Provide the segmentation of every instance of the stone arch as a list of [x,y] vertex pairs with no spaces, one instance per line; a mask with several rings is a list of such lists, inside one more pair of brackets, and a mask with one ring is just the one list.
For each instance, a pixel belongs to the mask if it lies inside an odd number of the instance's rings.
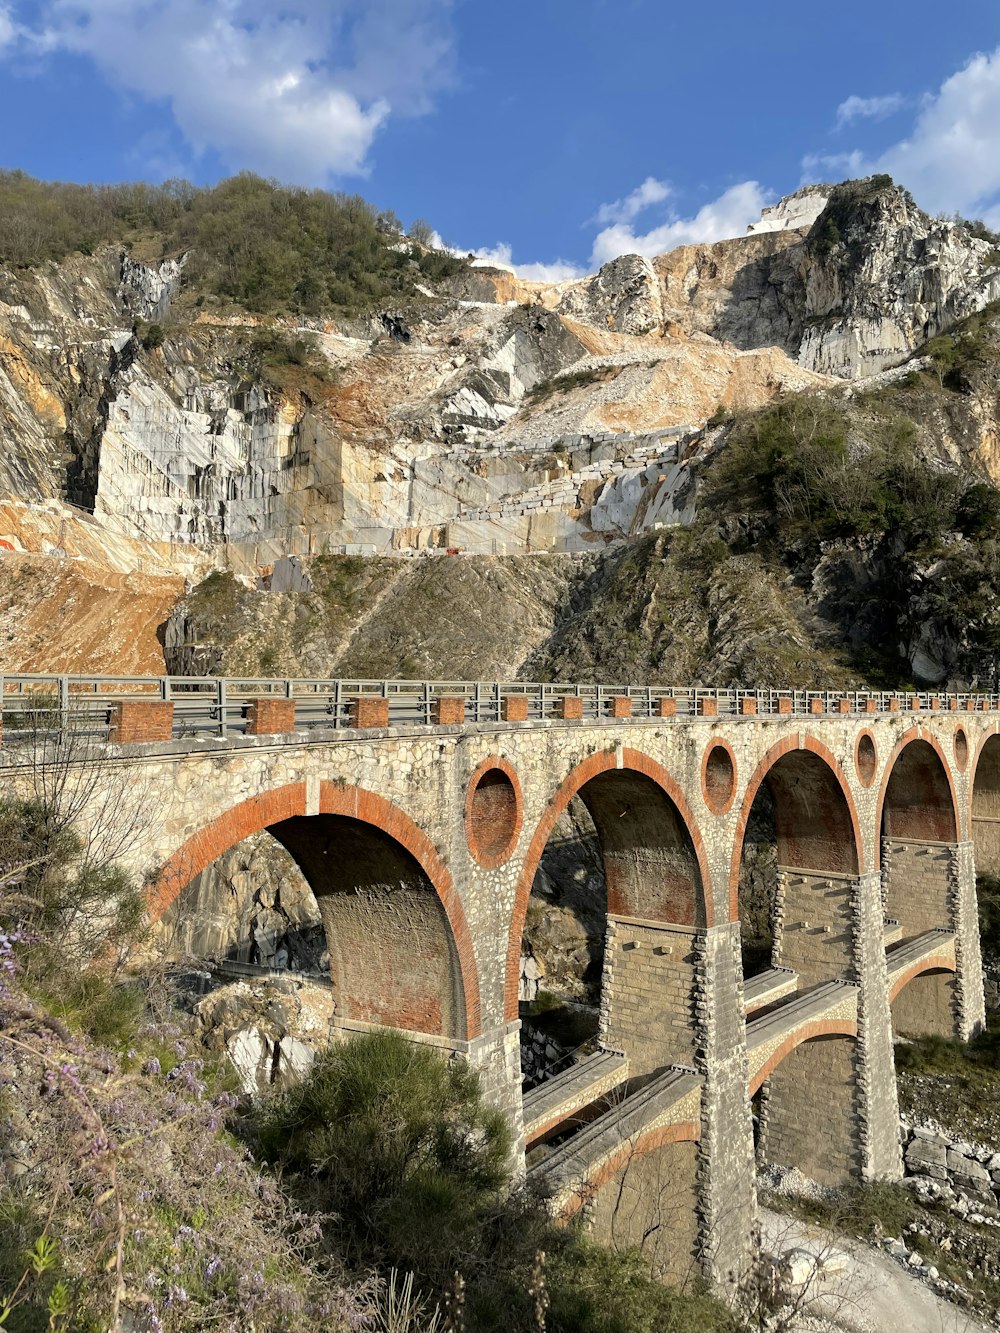
[[767,1165],[795,1167],[822,1185],[838,1186],[860,1173],[861,1165],[857,1033],[856,1024],[844,1020],[809,1024],[786,1041],[760,1071],[761,1106],[758,1152]]
[[[741,922],[745,977],[778,965],[794,970],[801,988],[851,973],[853,966],[854,940],[853,888],[864,857],[857,811],[843,771],[828,749],[810,736],[800,745],[797,737],[787,737],[767,751],[751,778],[744,797],[733,848],[730,884],[730,915]],[[743,900],[739,891],[745,853],[748,849]]]
[[959,820],[953,780],[947,758],[937,739],[924,728],[913,728],[900,738],[887,765],[881,785],[877,809],[885,911],[889,919],[899,922],[904,940],[934,929],[953,929],[953,844],[957,841]]
[[889,996],[890,1002],[894,1001],[909,984],[921,976],[927,974],[954,975],[957,971],[955,960],[944,954],[939,954],[922,959],[896,977],[889,988]]
[[522,935],[532,887],[545,847],[561,815],[578,793],[586,803],[602,844],[608,890],[608,911],[619,915],[676,924],[691,929],[713,924],[708,863],[702,839],[680,787],[663,767],[640,752],[626,748],[619,755],[615,751],[593,754],[578,764],[560,785],[538,823],[527,850],[516,891],[508,942],[505,988],[505,1011],[508,1022],[518,1018],[518,986]]
[[[168,860],[149,889],[150,919],[157,921],[189,882],[224,852],[249,835],[267,829],[291,852],[320,902],[329,943],[334,984],[347,1006],[346,1018],[433,1033],[455,1039],[471,1039],[481,1032],[479,983],[470,930],[451,874],[425,833],[399,807],[375,793],[346,783],[321,781],[316,811],[307,814],[306,783],[290,784],[240,802],[195,832]],[[389,903],[388,883],[399,886],[413,912],[398,912],[399,897]],[[329,888],[329,851],[338,849],[338,887]],[[324,900],[348,897],[365,907],[347,918],[341,904]],[[346,929],[350,938],[339,945],[333,935]],[[369,968],[360,966],[370,951]]]
[[911,1037],[935,1035],[951,1038],[959,1035],[959,1021],[955,961],[947,956],[936,956],[924,959],[905,971],[893,981],[889,993],[893,1035]]
[[[779,856],[804,858],[804,869],[856,874],[865,863],[865,848],[855,802],[841,766],[831,751],[813,736],[805,736],[800,746],[797,736],[789,736],[770,748],[760,762],[748,782],[735,833],[730,872],[730,917],[734,922],[739,916],[738,896],[743,842],[754,801],[765,780],[770,780],[780,761],[790,756],[812,756],[799,761],[798,771],[789,771],[786,789],[794,797],[791,787],[796,777],[803,776],[802,764],[809,764],[813,773],[827,772],[826,794],[834,796],[833,823],[823,819],[820,810],[814,806],[805,810],[806,837],[796,836],[795,807],[805,803],[793,799],[777,831],[784,847],[779,846]],[[788,859],[785,864],[801,864]]]
[[947,757],[936,737],[926,729],[917,727],[910,730],[901,737],[889,758],[880,788],[877,811],[878,826],[882,828],[884,836],[925,841],[953,842],[957,840],[959,824],[958,805],[953,778]]
[[980,743],[975,757],[970,782],[970,821],[971,835],[975,850],[975,861],[977,872],[1000,877],[1000,735],[992,730]]
[[701,1126],[695,1120],[653,1127],[625,1141],[615,1143],[608,1155],[591,1164],[574,1195],[559,1210],[559,1220],[567,1222],[583,1208],[589,1228],[607,1247],[641,1249],[655,1275],[681,1288],[699,1272],[698,1146]]
[[856,1021],[848,1019],[818,1020],[805,1024],[794,1032],[771,1054],[760,1068],[751,1077],[749,1083],[749,1092],[752,1097],[783,1061],[798,1047],[804,1043],[821,1037],[834,1036],[843,1036],[856,1039],[858,1034]]

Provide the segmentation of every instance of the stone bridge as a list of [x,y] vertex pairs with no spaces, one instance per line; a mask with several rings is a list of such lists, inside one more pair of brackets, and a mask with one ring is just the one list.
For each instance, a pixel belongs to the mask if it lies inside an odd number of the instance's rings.
[[[49,738],[75,726],[95,767],[89,810],[107,810],[109,791],[142,805],[142,846],[129,852],[133,870],[148,877],[152,917],[183,910],[186,886],[228,848],[265,829],[292,854],[317,898],[326,931],[339,1028],[346,1032],[387,1024],[464,1057],[479,1070],[488,1095],[509,1114],[527,1170],[561,1217],[583,1210],[606,1242],[643,1244],[656,1268],[676,1279],[698,1270],[720,1282],[744,1260],[754,1219],[756,1163],[795,1166],[818,1181],[901,1176],[893,1039],[895,1033],[970,1036],[984,1023],[975,869],[1000,872],[1000,701],[997,697],[346,682],[108,681],[6,677],[0,775],[8,792],[29,787]],[[545,848],[573,798],[582,800],[601,845],[606,885],[606,936],[597,1045],[563,1074],[523,1094],[518,1050],[522,933]],[[744,976],[739,897],[745,840],[765,801],[778,868],[771,957]]]

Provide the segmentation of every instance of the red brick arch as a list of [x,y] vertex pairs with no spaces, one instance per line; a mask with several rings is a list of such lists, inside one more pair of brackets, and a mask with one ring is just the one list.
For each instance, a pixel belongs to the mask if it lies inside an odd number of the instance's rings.
[[[320,782],[318,813],[345,816],[378,828],[408,851],[432,885],[444,909],[457,952],[465,1010],[467,1039],[481,1035],[481,1011],[478,975],[468,922],[449,870],[426,835],[402,809],[377,794],[350,784],[325,781]],[[157,921],[192,879],[245,837],[295,816],[306,816],[306,783],[300,782],[287,785],[240,802],[193,834],[168,860],[149,889],[148,910],[152,921]]]
[[866,865],[862,832],[853,796],[839,761],[825,745],[810,735],[805,736],[800,745],[798,735],[791,735],[778,742],[767,751],[749,780],[735,831],[730,876],[730,920],[736,922],[739,918],[738,893],[744,838],[753,803],[761,785],[778,760],[790,753],[800,751],[809,752],[824,762],[831,771],[845,799],[854,834],[856,857],[859,873]]
[[579,1192],[559,1211],[559,1220],[565,1222],[574,1216],[581,1208],[586,1198],[612,1180],[622,1166],[664,1146],[686,1142],[699,1142],[701,1137],[701,1127],[697,1121],[687,1121],[654,1128],[642,1132],[633,1140],[628,1140],[618,1145],[608,1157],[598,1162],[580,1183]]
[[626,748],[621,751],[621,763],[613,750],[592,754],[576,766],[556,791],[540,820],[528,848],[517,887],[508,943],[505,984],[505,1015],[508,1022],[518,1018],[518,987],[522,933],[534,878],[543,853],[556,824],[572,799],[588,781],[601,774],[623,770],[643,774],[658,786],[674,805],[693,845],[698,867],[707,926],[714,925],[710,873],[704,844],[687,802],[679,786],[666,770],[650,757],[636,750]]
[[969,777],[969,808],[971,817],[972,804],[975,788],[976,778],[984,749],[989,741],[1000,734],[1000,721],[989,726],[981,736],[976,746],[971,765],[967,766]]
[[903,972],[893,983],[889,991],[889,998],[890,1004],[906,986],[917,977],[928,972],[947,972],[956,973],[957,969],[955,960],[946,955],[942,954],[928,957],[919,961]]
[[928,742],[940,761],[950,792],[955,840],[960,837],[959,805],[951,766],[941,744],[927,727],[916,726],[909,730],[900,738],[887,761],[880,786],[876,811],[875,869],[881,866],[881,833],[885,802],[889,784],[898,758],[909,745],[918,740]]
[[830,1036],[840,1036],[857,1039],[858,1033],[856,1021],[848,1019],[819,1020],[804,1025],[786,1039],[751,1079],[749,1085],[749,1095],[753,1096],[787,1056],[804,1043],[816,1038]]

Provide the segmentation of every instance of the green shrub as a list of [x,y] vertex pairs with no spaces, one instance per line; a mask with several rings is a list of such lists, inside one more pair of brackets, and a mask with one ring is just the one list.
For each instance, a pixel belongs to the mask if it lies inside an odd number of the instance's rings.
[[[472,1238],[485,1224],[506,1182],[510,1138],[504,1118],[481,1105],[477,1076],[461,1061],[445,1062],[435,1049],[415,1045],[389,1030],[341,1043],[320,1054],[307,1080],[266,1107],[255,1130],[262,1159],[319,1184],[337,1214],[341,1238],[354,1258],[373,1249],[393,1265],[427,1274],[438,1269],[437,1255],[454,1253],[463,1238]],[[450,1277],[450,1265],[435,1274],[442,1284]]]
[[102,243],[143,241],[143,249],[163,256],[190,253],[183,282],[197,294],[230,300],[256,312],[318,314],[335,307],[351,313],[414,291],[412,260],[424,277],[446,276],[467,262],[447,254],[399,244],[399,235],[362,197],[282,186],[247,172],[199,189],[184,181],[170,181],[158,186],[139,184],[100,186],[42,182],[16,171],[0,171],[0,261],[18,267],[61,259],[75,250],[90,254]]

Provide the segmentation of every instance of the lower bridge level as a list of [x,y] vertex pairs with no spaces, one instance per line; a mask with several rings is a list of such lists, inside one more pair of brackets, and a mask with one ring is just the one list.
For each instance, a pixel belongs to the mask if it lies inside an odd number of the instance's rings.
[[[985,1022],[975,874],[1000,874],[1000,698],[786,695],[608,691],[587,702],[572,686],[538,693],[530,707],[496,687],[456,698],[427,691],[343,702],[341,689],[295,697],[251,699],[236,731],[231,696],[120,701],[110,732],[86,715],[87,761],[97,775],[80,817],[97,837],[109,810],[142,817],[142,839],[125,868],[148,879],[149,916],[167,947],[195,956],[213,867],[255,838],[277,848],[315,910],[315,927],[325,942],[337,1029],[345,1033],[392,1026],[477,1068],[485,1095],[510,1118],[521,1168],[561,1218],[582,1217],[609,1245],[640,1243],[658,1270],[680,1281],[696,1272],[720,1282],[741,1267],[752,1245],[758,1165],[796,1167],[821,1182],[902,1177],[893,1039],[930,1032],[967,1039]],[[31,731],[30,681],[0,696],[0,785],[30,795],[50,752],[65,763],[61,723]],[[590,1015],[578,1060],[532,1088],[522,1084],[520,1037],[560,987],[563,1000]],[[551,923],[562,923],[570,970],[553,954]]]

